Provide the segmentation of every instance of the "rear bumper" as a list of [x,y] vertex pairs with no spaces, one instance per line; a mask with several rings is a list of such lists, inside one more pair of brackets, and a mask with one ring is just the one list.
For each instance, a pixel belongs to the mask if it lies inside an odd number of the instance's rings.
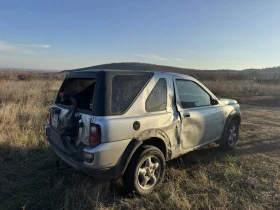
[[85,173],[95,178],[100,179],[104,179],[108,180],[117,179],[121,177],[123,172],[123,167],[119,164],[112,167],[104,168],[100,168],[98,169],[90,167],[90,165],[84,163],[84,162],[73,155],[67,153],[61,149],[54,143],[55,139],[51,139],[50,130],[50,125],[46,125],[45,127],[46,131],[46,137],[52,147],[57,155],[69,165],[76,169]]

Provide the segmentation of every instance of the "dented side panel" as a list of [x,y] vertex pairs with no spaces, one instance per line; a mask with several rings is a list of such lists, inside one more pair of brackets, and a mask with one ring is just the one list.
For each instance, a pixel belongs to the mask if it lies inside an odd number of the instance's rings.
[[[110,117],[110,120],[105,117],[96,117],[96,123],[102,126],[102,137],[101,142],[110,142],[117,141],[130,138],[138,138],[141,133],[147,130],[154,129],[158,129],[169,126],[172,124],[173,117],[171,113],[161,113],[157,114],[152,114],[144,116],[129,116],[120,118],[116,117]],[[140,123],[140,128],[136,131],[133,125],[136,121]]]
[[[217,105],[212,105],[199,107],[187,108],[183,108],[180,103],[179,98],[179,94],[176,85],[175,85],[176,105],[178,110],[180,114],[181,120],[182,121],[180,139],[182,146],[183,153],[184,153],[200,146],[219,139],[222,135],[224,122],[224,116],[223,111],[219,104]],[[174,85],[177,79],[182,79],[188,81],[192,81],[196,83],[212,98],[217,99],[212,92],[208,90],[205,86],[196,80],[195,79],[183,76],[175,77],[173,79]]]
[[204,107],[197,109],[191,109],[186,111],[190,114],[190,117],[184,118],[182,120],[182,129],[181,136],[182,146],[183,150],[188,150],[199,145],[219,139],[222,133],[223,125],[223,120],[224,120],[221,107]]
[[[121,140],[126,139],[139,139],[144,140],[152,137],[156,137],[160,138],[165,142],[167,149],[173,157],[173,150],[175,154],[179,153],[180,149],[178,149],[180,146],[178,129],[180,129],[180,118],[178,113],[176,109],[174,95],[174,89],[172,80],[171,76],[164,73],[156,72],[154,76],[146,87],[138,97],[134,103],[126,113],[122,115],[116,116],[112,116],[96,117],[96,122],[94,123],[101,125],[102,129],[102,142],[112,142]],[[145,103],[149,95],[156,84],[160,78],[165,78],[167,82],[167,99],[166,110],[157,112],[152,112],[148,113],[145,109]],[[133,126],[133,124],[138,121],[140,123],[140,127],[137,131]]]

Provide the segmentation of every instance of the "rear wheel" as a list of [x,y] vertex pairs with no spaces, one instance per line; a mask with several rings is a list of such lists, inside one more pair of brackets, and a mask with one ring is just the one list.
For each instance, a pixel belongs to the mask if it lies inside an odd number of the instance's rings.
[[164,176],[165,170],[165,159],[161,151],[156,147],[147,145],[140,148],[133,157],[129,164],[127,169],[123,177],[123,182],[126,193],[130,193],[134,191],[141,195],[146,195],[150,193],[160,185]]
[[225,149],[232,149],[236,147],[238,139],[239,133],[239,125],[237,121],[236,120],[232,120],[229,124],[226,131],[225,135],[221,141],[220,146]]

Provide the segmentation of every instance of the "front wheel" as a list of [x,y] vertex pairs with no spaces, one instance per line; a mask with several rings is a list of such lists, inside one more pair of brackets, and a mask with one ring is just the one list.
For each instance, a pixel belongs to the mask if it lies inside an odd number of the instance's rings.
[[234,149],[236,147],[238,139],[239,133],[239,125],[237,121],[236,120],[232,120],[229,124],[226,131],[225,135],[220,144],[221,147],[225,149]]
[[165,171],[165,160],[164,156],[160,150],[156,147],[147,145],[140,148],[133,157],[129,164],[127,169],[123,177],[123,182],[126,193],[130,193],[134,191],[140,195],[146,195],[150,193],[159,186],[163,179]]

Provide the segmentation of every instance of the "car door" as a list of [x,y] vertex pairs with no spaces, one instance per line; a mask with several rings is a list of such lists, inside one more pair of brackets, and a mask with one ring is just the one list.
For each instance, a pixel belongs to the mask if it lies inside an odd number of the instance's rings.
[[[176,105],[181,117],[181,137],[180,135],[181,145],[183,150],[189,150],[193,148],[207,143],[218,139],[222,133],[223,123],[223,113],[221,107],[217,103],[219,101],[213,99],[213,97],[199,84],[195,81],[186,79],[176,78],[174,80],[174,84],[176,95]],[[214,104],[213,101],[217,101]]]

